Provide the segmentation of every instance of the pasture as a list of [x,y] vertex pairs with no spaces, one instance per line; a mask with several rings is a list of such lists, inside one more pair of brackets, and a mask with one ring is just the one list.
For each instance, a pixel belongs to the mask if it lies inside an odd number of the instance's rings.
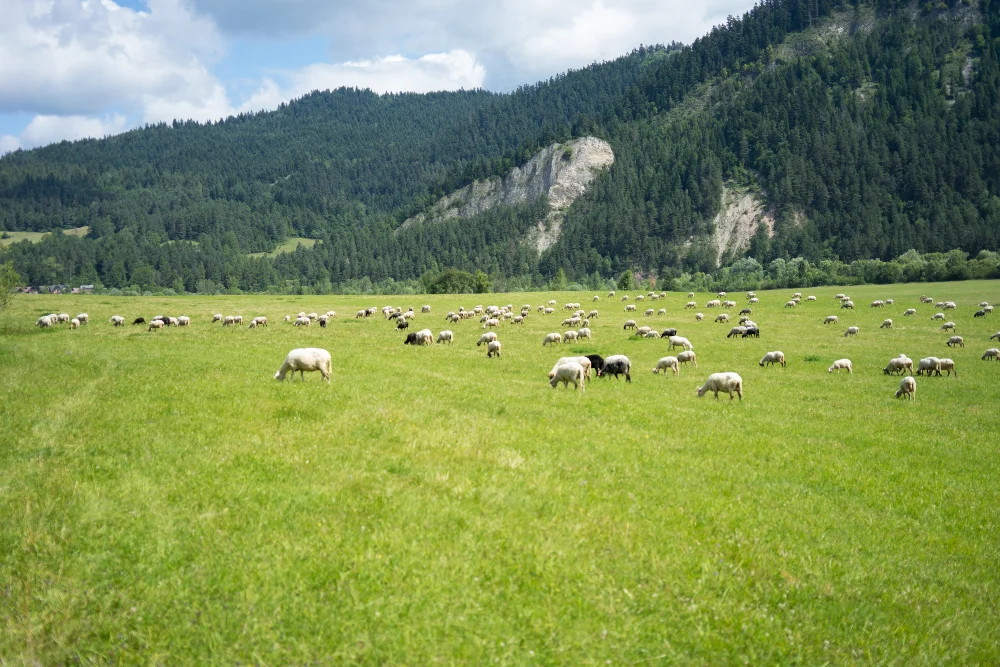
[[[420,296],[182,297],[21,296],[0,318],[0,663],[253,664],[695,664],[1000,663],[1000,363],[979,360],[1000,325],[1000,313],[973,319],[979,301],[1000,302],[1000,281],[761,291],[752,316],[761,328],[760,339],[725,338],[731,325],[713,323],[707,294],[696,294],[701,323],[677,292],[626,315],[619,295],[572,293]],[[548,386],[546,374],[559,355],[628,354],[633,382],[596,377],[583,393]],[[506,303],[533,305],[525,325],[501,325],[502,357],[487,360],[478,319],[445,324],[450,309]],[[657,328],[675,327],[694,344],[699,367],[682,366],[678,376],[651,373],[668,341],[632,339],[621,327],[630,318]],[[918,377],[915,402],[893,399],[900,378],[882,374],[886,361],[900,354],[954,358],[958,377]],[[455,344],[413,348],[381,314],[355,321],[358,308],[391,304],[418,311],[409,331],[452,329]],[[333,380],[273,381],[288,350],[319,346],[333,353]],[[559,331],[570,300],[600,311],[593,340],[542,349],[544,334]],[[715,371],[737,371],[744,379],[744,400],[697,398],[694,389]],[[111,327],[112,316],[189,315],[193,326],[148,333],[145,326]],[[920,294],[959,304],[949,315],[967,346],[953,349]],[[48,312],[90,313],[89,326],[36,329],[34,320]],[[252,330],[209,323],[214,313],[268,316],[271,326]],[[285,314],[338,311],[329,328],[288,326]],[[771,349],[785,352],[788,367],[758,367],[758,359]],[[825,372],[832,360],[851,358],[854,374]],[[832,297],[843,290],[855,299],[855,311],[842,310]],[[819,299],[783,309],[793,290]],[[731,321],[746,303],[743,293],[732,293]],[[534,312],[551,297],[559,302],[553,316]],[[647,307],[668,309],[666,316],[642,317]],[[880,310],[867,304],[887,297],[896,302]]]

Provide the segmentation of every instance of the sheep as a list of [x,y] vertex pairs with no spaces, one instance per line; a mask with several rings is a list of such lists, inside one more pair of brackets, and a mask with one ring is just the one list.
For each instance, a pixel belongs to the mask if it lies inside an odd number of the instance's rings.
[[983,360],[991,359],[995,360],[1000,361],[1000,349],[996,348],[990,348],[985,351],[981,358]]
[[585,357],[590,363],[593,370],[598,374],[603,367],[604,363],[604,359],[600,355],[594,354],[589,355],[585,355]]
[[621,297],[621,301],[623,302],[628,301],[629,297],[628,295],[624,295]]
[[585,339],[592,340],[592,333],[591,329],[587,327],[582,327],[584,328],[579,329],[577,333],[579,339]]
[[778,362],[782,367],[786,366],[785,356],[782,351],[772,351],[764,355],[759,362],[759,366],[763,367],[765,364],[772,365]]
[[[235,318],[232,316],[226,316],[223,321],[223,326],[232,326],[235,322]],[[299,325],[299,320],[304,319],[308,319],[303,317],[296,320],[296,325]]]
[[431,306],[429,305],[423,305],[421,308],[421,312],[424,313],[430,313],[431,311]]
[[637,327],[635,320],[627,320],[623,326],[623,330],[632,329],[636,329]]
[[687,338],[679,336],[673,336],[669,337],[669,343],[668,350],[672,349],[676,347],[681,347],[685,350],[689,350],[693,349],[693,346]]
[[644,336],[652,330],[650,326],[644,326],[638,328],[635,332],[636,335],[640,337]]
[[717,299],[715,300],[711,300],[706,303],[706,308],[710,308],[721,307],[721,301]]
[[677,336],[677,328],[666,328],[661,333],[661,338],[667,338],[671,336]]
[[80,326],[80,320],[77,318],[72,318],[69,323],[69,328],[72,329],[78,329]]
[[942,309],[943,310],[950,310],[957,309],[957,306],[955,302],[951,301],[946,301]]
[[989,302],[985,301],[983,301],[978,304],[978,307],[983,308],[984,308],[990,305]]
[[315,321],[318,319],[318,315],[315,311],[311,313],[307,314],[307,316],[311,321]]
[[42,328],[51,328],[53,325],[52,321],[48,315],[39,317],[36,322],[35,326]]
[[629,304],[625,307],[624,312],[636,312],[637,308],[635,304]]
[[944,309],[945,302],[941,301],[939,301],[935,303],[935,308],[942,309]]
[[497,340],[497,334],[494,332],[485,332],[476,343],[477,347],[490,342]]
[[717,323],[728,323],[728,314],[724,313],[722,313],[716,317],[714,321]]
[[358,310],[355,315],[355,319],[359,319],[364,318],[368,315],[366,310]]
[[548,375],[550,381],[556,374],[559,366],[569,363],[577,363],[584,368],[584,381],[591,381],[591,372],[593,365],[590,357],[584,356],[576,356],[574,357],[562,357],[556,361]]
[[853,373],[851,360],[847,359],[839,359],[834,362],[828,369],[828,373],[832,373],[836,369],[839,374],[839,370],[844,369],[848,370],[849,374]]
[[126,322],[124,317],[117,315],[113,315],[109,320],[114,327],[124,326]]
[[558,333],[549,333],[544,337],[543,342],[543,347],[548,345],[561,344],[562,342],[562,335]]
[[637,295],[635,298],[635,300],[639,302],[643,302],[645,300],[645,296],[643,295]]
[[291,317],[290,315],[286,315],[284,318],[285,323],[290,323],[291,321]]
[[934,315],[931,318],[932,321],[937,320],[944,320],[945,316],[943,312],[939,312]]
[[280,368],[273,377],[282,382],[290,371],[293,378],[296,371],[300,372],[300,378],[304,383],[304,372],[320,371],[323,380],[330,382],[332,373],[332,360],[331,355],[327,350],[318,348],[298,348],[290,351]]
[[986,315],[986,311],[981,309],[981,310],[976,311],[973,316],[975,318],[984,318]]
[[870,308],[879,308],[884,307],[885,303],[880,300],[876,300],[872,302],[871,301]]
[[482,328],[484,329],[489,328],[494,328],[499,327],[500,321],[495,318],[487,319]]
[[806,297],[807,302],[808,301],[817,301],[817,297],[813,295],[810,295]]
[[69,322],[71,318],[70,318],[69,314],[65,313],[62,313],[57,315],[57,321],[58,323]]
[[890,360],[883,370],[884,374],[891,375],[898,373],[904,373],[908,371],[911,375],[913,372],[913,361],[906,357],[902,356]]
[[696,321],[702,321],[704,318],[704,314],[699,312],[700,313],[696,313],[695,316]]
[[855,336],[859,334],[860,329],[856,326],[851,326],[845,331],[844,337],[851,336]]
[[938,374],[939,376],[941,371],[945,371],[950,377],[953,373],[957,378],[957,371],[955,367],[955,362],[951,359],[947,358],[943,358],[939,360],[939,369]]
[[396,329],[401,330],[407,329],[409,327],[409,323],[406,319],[402,318],[398,318]]
[[910,400],[915,400],[916,385],[915,378],[911,376],[902,378],[899,389],[895,393],[895,397],[899,398],[905,395]]
[[[185,327],[190,326],[191,319],[187,316],[181,316],[177,318],[177,326],[181,326]],[[257,318],[257,323],[263,325],[261,326],[266,326],[266,318]],[[263,320],[263,322],[260,321]]]
[[303,326],[307,327],[311,326],[311,320],[308,319],[308,317],[299,317],[293,322],[294,326]]
[[241,315],[235,315],[237,316],[233,316],[234,323],[238,325],[242,325],[243,323],[243,316]]
[[748,322],[751,321],[749,317],[750,316],[743,315],[745,316],[740,316],[738,324],[743,325]]
[[490,358],[495,357],[493,356],[500,357],[501,355],[501,348],[502,346],[500,342],[495,340],[488,343],[487,350],[487,357]]
[[848,301],[843,302],[841,306],[842,309],[854,309],[854,302],[850,300],[846,300]]
[[556,367],[549,381],[550,385],[555,389],[561,381],[568,389],[568,384],[572,381],[575,389],[581,392],[584,392],[585,372],[583,366],[576,362],[570,361]]
[[523,324],[524,320],[524,316],[514,316],[512,320],[513,325],[514,324]]
[[921,296],[920,298],[920,302],[923,303],[933,303],[934,301],[935,300],[931,297],[927,296]]
[[993,334],[990,338],[990,340],[996,339],[1000,340],[1000,331],[996,332],[998,333]]
[[929,376],[934,375],[940,375],[941,369],[940,360],[935,357],[927,357],[919,360],[916,375],[925,375]]
[[[647,317],[651,317],[655,314],[655,309],[651,308],[649,308],[644,312],[644,316]],[[664,313],[665,315],[665,311],[664,309]]]
[[253,329],[257,327],[257,322],[255,321],[251,321],[248,326],[248,329]]
[[611,298],[615,296],[615,292],[614,290],[610,290],[608,294],[608,298]]
[[744,326],[734,326],[727,335],[727,338],[736,337],[742,337],[746,332],[747,328]]
[[563,340],[567,342],[573,340],[573,341],[577,340],[578,336],[578,332],[574,330],[567,330],[563,335]]
[[581,321],[578,317],[572,317],[566,319],[562,321],[561,326],[567,327],[570,326],[576,326],[580,325]]
[[590,326],[590,320],[588,319],[583,319],[581,323],[581,327],[584,328],[589,328]]
[[751,315],[752,313],[752,309],[750,308],[743,308],[739,313],[740,316],[747,315]]
[[949,338],[946,344],[950,347],[954,347],[956,346],[964,348],[964,338],[961,336],[953,336]]
[[614,375],[617,380],[620,374],[625,375],[627,382],[631,383],[630,372],[631,363],[627,356],[623,355],[612,355],[605,360],[601,369],[598,373],[598,378],[608,374]]
[[689,292],[688,294],[688,298],[694,298],[695,295],[694,292]]
[[679,362],[676,356],[667,356],[659,359],[656,366],[652,371],[655,374],[659,374],[660,370],[666,371],[668,369],[672,370],[673,375],[679,375]]
[[599,301],[600,297],[598,295],[594,295],[592,301],[595,302]]
[[220,313],[218,313],[214,315],[213,316],[211,323],[220,322],[222,322],[224,316]]
[[884,301],[885,305],[893,305],[894,303],[894,299],[890,299],[887,299]]
[[417,338],[416,345],[434,345],[434,337],[432,332],[428,329],[424,329],[417,332],[416,333]]
[[717,400],[720,391],[729,394],[732,401],[734,392],[742,400],[743,389],[742,378],[737,374],[732,372],[712,373],[703,385],[696,389],[696,396],[701,397],[708,392],[713,392]]
[[544,309],[543,314],[548,315],[554,313],[554,308],[548,307]]
[[843,293],[839,293],[834,296],[835,301],[836,300],[843,300],[847,296]]
[[89,315],[86,313],[79,313],[76,318],[80,323],[85,325],[89,323]]
[[893,323],[892,319],[885,319],[879,328],[882,329],[892,329],[893,325]]
[[793,308],[797,305],[795,301],[789,301],[785,303],[784,308]]
[[651,330],[646,332],[643,336],[648,339],[656,339],[660,338],[660,337],[659,333],[654,330]]
[[755,325],[751,326],[747,326],[746,331],[742,334],[742,338],[747,338],[751,337],[758,338],[760,337],[760,333],[759,328]]
[[688,301],[684,308],[687,309],[692,309],[697,308],[697,303],[693,301]]
[[677,356],[678,362],[681,364],[687,363],[691,363],[693,367],[697,368],[697,357],[695,352],[689,350],[680,352]]
[[330,310],[331,311],[327,311],[326,315],[329,320],[335,319],[336,315],[337,315],[336,311]]
[[994,310],[994,306],[990,305],[988,305],[982,308],[988,314],[992,313]]
[[908,308],[910,309],[905,310],[903,314],[904,317],[915,316],[917,313],[916,309],[912,308]]
[[948,321],[941,325],[939,330],[946,331],[954,331],[955,327],[955,322]]
[[151,331],[155,329],[158,330],[162,330],[164,326],[163,320],[151,320],[148,325],[147,331]]
[[727,309],[735,307],[737,305],[735,301],[730,300],[726,300],[722,302],[722,307]]
[[165,326],[179,326],[179,319],[175,317],[169,317],[164,319]]
[[755,297],[751,297],[753,298],[748,299],[748,303],[751,304],[758,304],[759,302],[759,298]]
[[594,309],[596,310],[591,310],[587,315],[587,319],[598,319],[599,315],[599,314],[598,310]]
[[141,325],[146,324],[146,322],[145,318],[140,316],[140,317],[135,318],[132,323],[133,327],[135,325]]

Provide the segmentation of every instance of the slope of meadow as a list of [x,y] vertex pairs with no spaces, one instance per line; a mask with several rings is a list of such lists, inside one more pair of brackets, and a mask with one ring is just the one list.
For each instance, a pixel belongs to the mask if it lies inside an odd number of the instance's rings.
[[[763,329],[760,340],[726,339],[727,325],[695,321],[682,293],[650,305],[669,311],[648,324],[678,327],[695,345],[700,365],[673,378],[650,373],[668,343],[628,338],[621,301],[579,293],[412,297],[21,297],[0,320],[0,662],[54,664],[76,661],[165,664],[526,663],[610,664],[924,662],[995,663],[1000,660],[1000,465],[998,459],[1000,364],[980,360],[1000,315],[972,319],[978,301],[1000,302],[1000,282],[848,287],[859,307],[853,314],[837,309],[833,287],[801,290],[819,301],[783,310],[791,290],[761,294],[753,316]],[[541,304],[550,297],[600,309],[593,342],[543,350],[543,334],[561,330],[562,311],[501,328],[502,359],[486,359],[475,320],[455,324],[455,345],[412,349],[384,319],[353,320],[358,307],[432,304],[432,315],[417,315],[416,328],[444,329],[444,312],[481,303]],[[556,357],[571,353],[625,353],[633,360],[633,383],[597,378],[584,393],[549,388],[545,375]],[[900,353],[954,357],[959,377],[919,378],[916,402],[892,399],[899,380],[881,374],[886,361]],[[334,354],[334,381],[278,382],[270,379],[289,349],[323,346]],[[742,373],[744,401],[694,397],[694,387],[718,369]],[[967,346],[950,350],[919,294],[959,303],[953,318]],[[156,333],[106,323],[114,315],[190,315],[193,326]],[[50,311],[91,314],[91,324],[77,331],[35,329],[35,318]],[[281,322],[285,313],[338,310],[331,328],[296,329]],[[208,323],[214,312],[270,317],[267,329],[226,328]],[[788,368],[758,368],[763,352],[784,350]],[[828,364],[841,356],[853,359],[855,374],[826,374]],[[892,297],[893,307],[869,309],[871,299]],[[862,327],[857,339],[841,335],[851,323]],[[885,316],[896,320],[892,331],[876,328]],[[822,325],[827,314],[840,314],[840,325]]]

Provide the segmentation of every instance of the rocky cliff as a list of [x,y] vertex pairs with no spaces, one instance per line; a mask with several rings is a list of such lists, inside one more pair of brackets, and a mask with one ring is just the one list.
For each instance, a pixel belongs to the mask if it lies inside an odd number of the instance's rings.
[[769,237],[774,236],[774,210],[768,210],[756,193],[726,186],[723,190],[720,210],[714,221],[713,242],[717,250],[717,260],[721,261],[723,254],[729,251],[734,258],[746,251],[750,244],[751,239],[757,231],[760,224],[766,225]]
[[531,232],[526,240],[541,253],[557,241],[566,210],[585,190],[600,171],[610,167],[614,161],[614,154],[608,142],[594,137],[584,137],[562,144],[553,144],[541,150],[522,166],[515,168],[505,176],[474,182],[441,199],[426,211],[405,221],[401,228],[458,217],[469,217],[486,211],[497,206],[508,206],[533,202],[543,195],[548,195],[549,213]]

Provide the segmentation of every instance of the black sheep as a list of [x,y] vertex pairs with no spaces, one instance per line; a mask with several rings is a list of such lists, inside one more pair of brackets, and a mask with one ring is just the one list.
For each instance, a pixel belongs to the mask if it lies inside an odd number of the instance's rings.
[[137,317],[133,322],[132,324],[135,325],[145,324],[146,322],[145,318],[143,317]]
[[417,336],[416,332],[409,333],[404,341],[404,344],[417,345]]
[[409,325],[408,321],[404,319],[400,319],[397,324],[396,326],[397,330],[400,330],[407,329]]
[[667,338],[671,336],[677,336],[677,328],[669,328],[664,330],[661,334],[661,338]]
[[759,328],[755,327],[750,327],[743,333],[742,337],[745,338],[750,337],[759,338]]

